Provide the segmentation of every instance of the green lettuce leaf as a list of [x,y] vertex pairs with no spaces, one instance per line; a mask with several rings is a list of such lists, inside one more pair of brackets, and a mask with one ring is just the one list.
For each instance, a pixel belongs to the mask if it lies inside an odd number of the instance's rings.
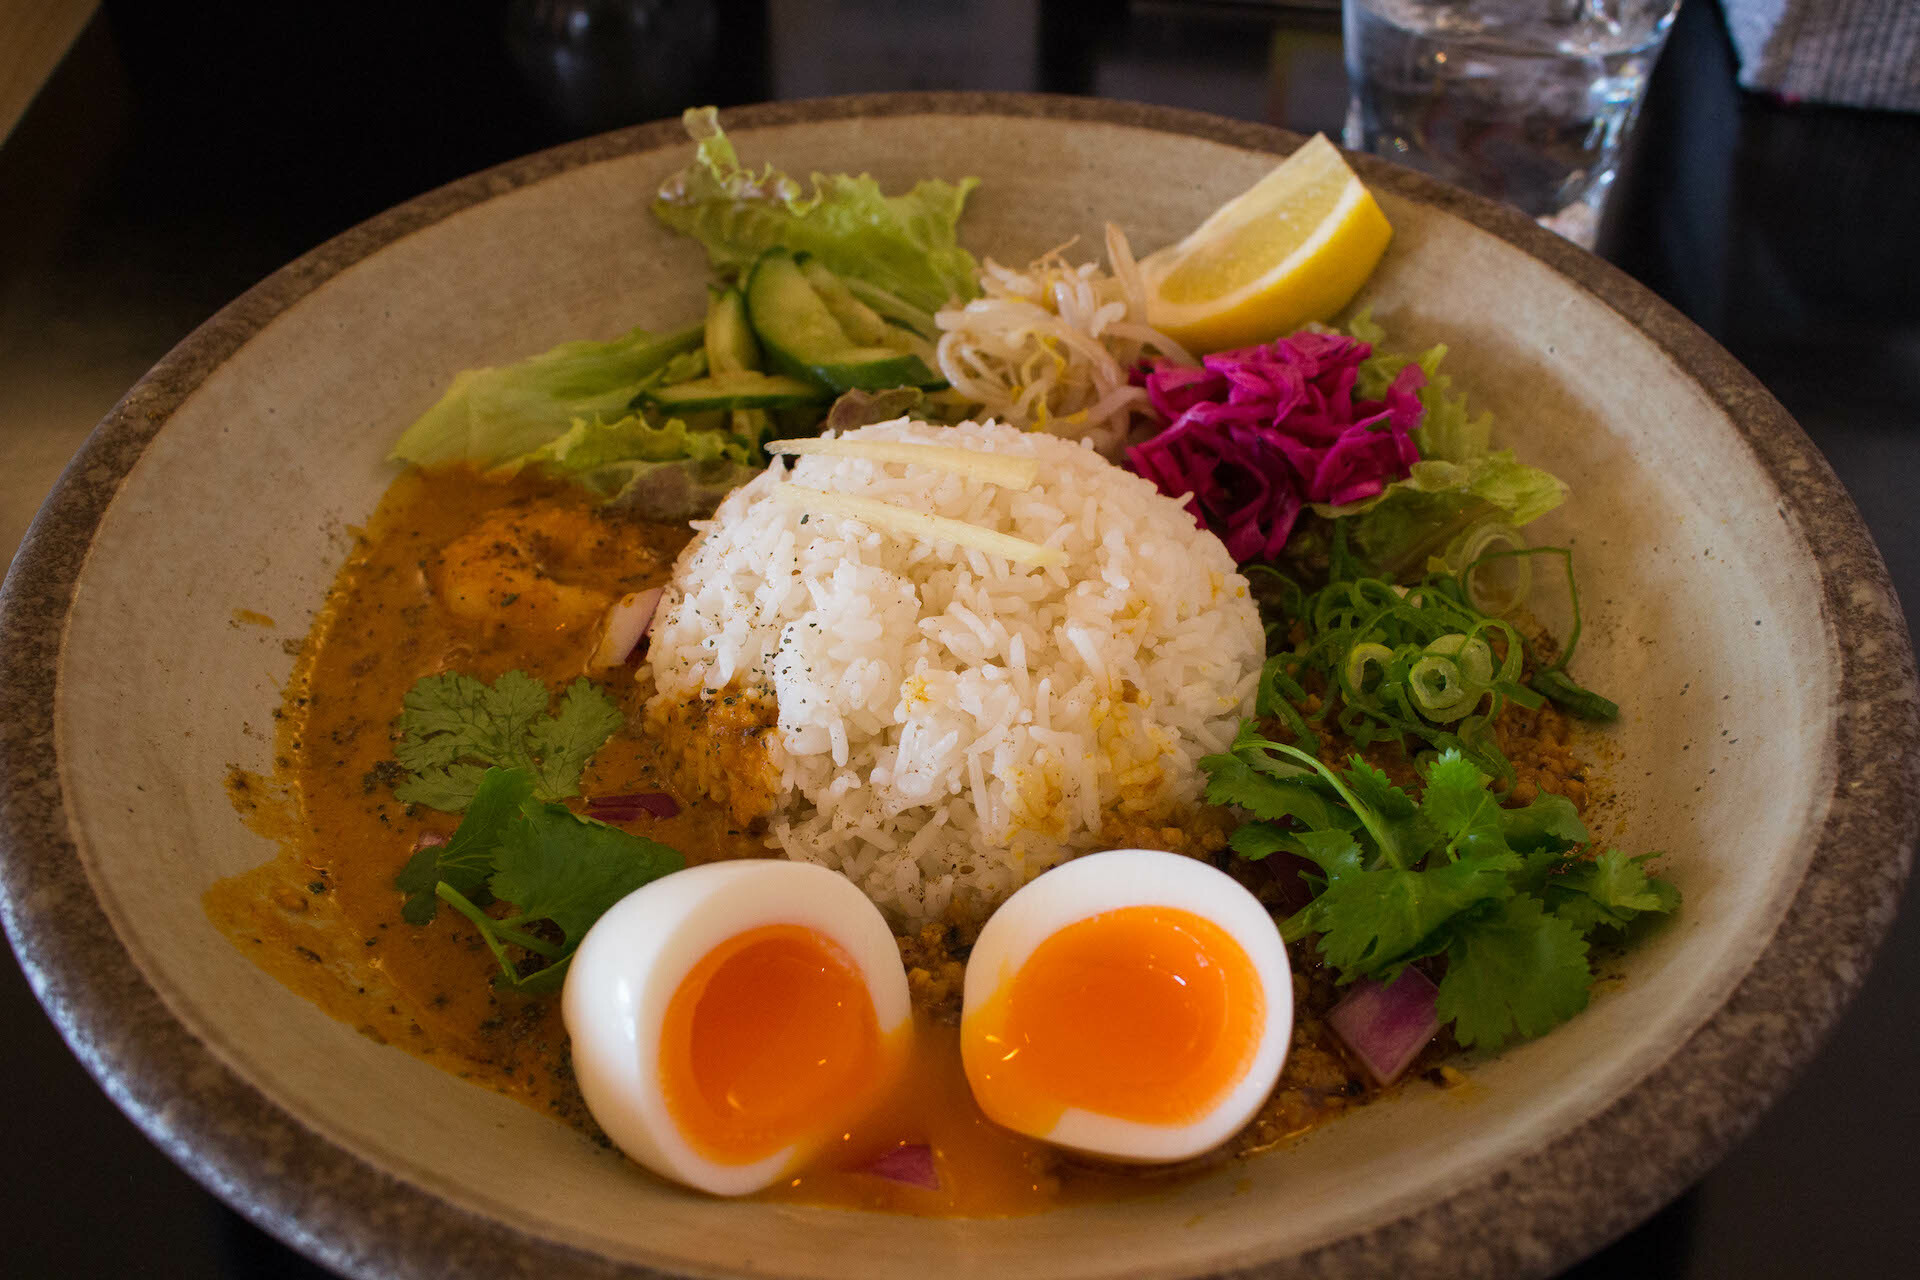
[[1352,517],[1348,534],[1362,557],[1388,576],[1422,573],[1431,567],[1427,561],[1480,522],[1494,520],[1518,528],[1559,506],[1569,492],[1566,485],[1548,472],[1518,462],[1511,451],[1491,449],[1492,416],[1469,412],[1464,394],[1454,393],[1450,377],[1439,371],[1447,346],[1438,344],[1415,358],[1378,349],[1385,331],[1364,312],[1349,322],[1349,332],[1377,349],[1360,367],[1356,394],[1377,400],[1405,365],[1418,362],[1428,380],[1418,394],[1425,409],[1421,425],[1411,433],[1422,455],[1407,478],[1392,483],[1376,497],[1343,506],[1315,504],[1315,512],[1330,518]]
[[1423,458],[1465,463],[1491,450],[1492,419],[1490,413],[1469,414],[1464,393],[1453,393],[1451,376],[1439,371],[1449,347],[1439,343],[1414,357],[1381,349],[1386,331],[1364,311],[1348,324],[1350,335],[1374,345],[1375,351],[1359,366],[1356,393],[1367,399],[1381,400],[1393,380],[1407,364],[1418,363],[1427,379],[1418,395],[1425,410],[1420,426],[1411,432]]
[[616,494],[649,464],[683,462],[703,464],[725,461],[747,463],[751,457],[748,446],[724,430],[697,430],[678,417],[657,424],[636,413],[608,422],[576,419],[564,434],[548,444],[515,460],[516,465],[531,465],[569,476],[604,498]]
[[1366,559],[1391,575],[1427,569],[1426,560],[1481,520],[1494,519],[1519,528],[1558,506],[1567,495],[1567,485],[1546,471],[1518,462],[1510,450],[1499,450],[1463,463],[1427,458],[1413,464],[1408,478],[1391,483],[1380,496],[1330,512],[1356,517],[1349,531],[1354,544]]
[[921,180],[906,195],[887,197],[871,176],[813,174],[811,196],[796,181],[768,165],[758,172],[742,166],[712,107],[686,110],[682,120],[698,148],[693,162],[663,185],[651,208],[662,223],[702,243],[716,272],[734,276],[769,247],[809,252],[838,275],[868,283],[923,311],[935,311],[954,297],[969,298],[978,294],[975,259],[958,245],[956,227],[968,194],[979,181],[969,177],[956,184],[935,179]]
[[402,434],[389,455],[391,460],[425,466],[467,464],[486,470],[540,449],[566,432],[574,421],[625,417],[631,399],[646,385],[663,378],[671,363],[676,373],[695,377],[686,358],[698,353],[704,340],[704,325],[662,335],[637,328],[609,342],[574,341],[507,366],[469,370],[458,374],[441,399]]
[[[533,466],[570,478],[612,506],[634,506],[652,519],[673,520],[709,514],[727,493],[759,474],[759,440],[721,426],[697,427],[678,417],[656,422],[637,412],[610,422],[576,420],[562,436],[512,462],[514,466]],[[767,422],[763,414],[748,419],[754,422]],[[729,415],[736,424],[748,414]]]

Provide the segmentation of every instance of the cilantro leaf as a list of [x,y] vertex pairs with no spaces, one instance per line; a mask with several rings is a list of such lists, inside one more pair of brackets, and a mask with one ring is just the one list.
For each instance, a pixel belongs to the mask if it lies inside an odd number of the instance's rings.
[[1421,821],[1417,804],[1408,793],[1392,784],[1385,774],[1354,755],[1345,774],[1346,785],[1355,802],[1355,811],[1387,860],[1397,867],[1414,866],[1433,843],[1433,834]]
[[485,769],[463,820],[446,844],[421,848],[396,878],[396,886],[408,895],[401,914],[408,923],[423,925],[432,921],[437,911],[437,885],[445,881],[464,897],[475,898],[484,889],[493,869],[493,852],[507,826],[518,816],[521,806],[534,795],[534,778],[523,770]]
[[562,989],[574,952],[570,950],[557,959],[542,967],[522,975],[516,970],[507,970],[504,965],[502,975],[496,979],[496,984],[527,996],[558,993]]
[[1250,860],[1260,860],[1278,851],[1293,849],[1295,842],[1292,835],[1273,823],[1258,822],[1242,824],[1229,835],[1228,845],[1239,855]]
[[1404,790],[1392,784],[1384,773],[1356,755],[1351,758],[1345,780],[1349,789],[1358,800],[1375,810],[1381,817],[1391,821],[1408,821],[1417,813],[1417,804]]
[[579,794],[578,782],[588,760],[623,724],[624,717],[613,701],[582,676],[564,692],[556,715],[535,721],[528,731],[528,746],[538,762],[536,769],[542,798],[557,799]]
[[1421,817],[1447,844],[1448,850],[1457,854],[1504,854],[1510,852],[1497,800],[1487,788],[1487,776],[1457,751],[1447,750],[1431,766],[1419,807]]
[[1517,852],[1528,853],[1543,849],[1559,852],[1587,842],[1590,837],[1573,804],[1564,796],[1543,792],[1525,807],[1499,810],[1499,817],[1507,844]]
[[1345,832],[1335,831],[1283,833],[1284,849],[1314,862],[1324,874],[1322,879],[1303,873],[1302,879],[1320,889],[1313,901],[1281,923],[1282,937],[1290,942],[1324,931],[1328,925],[1320,910],[1327,884],[1341,882],[1364,872],[1364,855],[1358,842]]
[[402,910],[402,918],[408,923],[421,926],[430,923],[437,913],[437,899],[434,891],[440,879],[438,867],[439,846],[425,846],[416,851],[395,878],[395,886],[406,895]]
[[1468,929],[1458,931],[1447,947],[1448,966],[1437,996],[1436,1012],[1442,1021],[1453,1021],[1455,1037],[1463,1047],[1493,1050],[1513,1038],[1539,1036],[1586,1008],[1592,976],[1586,961],[1587,944],[1572,923],[1544,911],[1539,899],[1522,893],[1508,899]]
[[1296,832],[1290,850],[1317,864],[1331,882],[1362,872],[1365,866],[1365,855],[1356,841],[1348,832],[1337,830]]
[[560,804],[527,804],[522,807],[522,820],[506,827],[494,857],[495,871],[489,884],[495,896],[515,904],[523,918],[550,920],[561,929],[569,947],[575,946],[598,918],[633,890],[685,865],[684,856],[666,846],[601,823],[584,820]]
[[1508,873],[1519,865],[1513,854],[1502,852],[1471,856],[1422,871],[1384,867],[1330,877],[1326,889],[1305,909],[1322,935],[1319,947],[1328,962],[1340,970],[1343,983],[1364,975],[1389,981],[1406,962],[1447,949],[1441,931],[1485,903],[1498,903],[1513,895]]
[[445,766],[424,768],[395,787],[395,798],[405,804],[417,804],[451,813],[462,812],[470,804],[483,776],[489,770],[485,764],[457,762]]
[[1212,754],[1202,758],[1201,767],[1207,776],[1205,796],[1209,803],[1240,806],[1258,814],[1266,804],[1270,779],[1262,776],[1238,756],[1230,754]]
[[[538,800],[538,782],[531,770],[495,768],[486,770],[459,827],[445,845],[422,848],[394,881],[407,896],[401,915],[410,923],[423,926],[434,919],[440,900],[449,903],[473,924],[501,967],[500,983],[528,993],[556,989],[580,940],[603,913],[637,887],[685,866],[685,858],[671,848],[575,814],[564,805]],[[510,944],[549,960],[547,966],[523,976],[505,948]],[[558,946],[526,926],[545,921],[560,929],[564,942]],[[489,915],[480,908],[496,898],[513,905],[513,915]]]
[[1319,892],[1281,925],[1289,943],[1317,933],[1319,950],[1344,984],[1364,977],[1390,983],[1413,961],[1446,954],[1437,1012],[1463,1045],[1493,1049],[1513,1038],[1540,1035],[1586,1006],[1591,980],[1585,935],[1598,927],[1621,928],[1646,913],[1672,911],[1680,898],[1671,885],[1644,872],[1645,861],[1611,851],[1589,860],[1568,855],[1590,839],[1575,807],[1562,796],[1544,794],[1520,809],[1502,809],[1479,760],[1458,750],[1445,750],[1427,766],[1418,801],[1357,755],[1338,770],[1297,748],[1265,739],[1252,720],[1243,721],[1229,754],[1204,757],[1209,801],[1239,805],[1259,819],[1234,830],[1229,846],[1249,859],[1284,851],[1307,858],[1325,877],[1304,876]]
[[1359,824],[1351,811],[1321,795],[1308,781],[1313,775],[1304,771],[1293,777],[1276,777],[1233,755],[1214,755],[1203,758],[1201,765],[1208,775],[1206,794],[1209,803],[1238,805],[1266,822],[1293,818],[1309,829],[1352,828]]
[[549,693],[544,685],[521,671],[509,671],[489,686],[473,676],[450,672],[421,678],[406,694],[398,724],[402,737],[395,750],[396,760],[414,775],[394,789],[397,800],[453,812],[463,811],[471,802],[489,766],[524,770],[533,776],[536,797],[552,801],[578,794],[578,780],[587,761],[622,723],[623,717],[611,699],[582,677],[565,693],[557,715],[548,715]]
[[[1316,790],[1323,785],[1332,792],[1328,806],[1329,825],[1364,828],[1378,850],[1393,866],[1405,868],[1417,860],[1431,843],[1430,833],[1423,832],[1413,799],[1356,755],[1343,781],[1340,773],[1299,748],[1261,737],[1253,720],[1244,720],[1230,749],[1232,757],[1258,772]],[[1353,817],[1350,825],[1339,817],[1343,808]]]
[[410,770],[443,766],[469,754],[501,759],[516,754],[531,721],[547,711],[548,695],[545,687],[522,672],[512,671],[501,676],[491,687],[474,677],[453,671],[421,678],[404,696],[400,725],[405,736],[395,754]]
[[1551,911],[1585,935],[1597,927],[1625,928],[1644,913],[1671,913],[1680,903],[1680,892],[1666,880],[1646,874],[1644,867],[1654,854],[1628,857],[1611,848],[1590,860],[1572,862],[1548,881],[1544,896]]
[[1324,874],[1322,879],[1303,874],[1303,879],[1321,890],[1309,904],[1281,923],[1282,937],[1290,943],[1327,928],[1318,909],[1326,884],[1360,874],[1364,869],[1364,855],[1357,841],[1347,833],[1336,831],[1286,833],[1284,848],[1315,863]]

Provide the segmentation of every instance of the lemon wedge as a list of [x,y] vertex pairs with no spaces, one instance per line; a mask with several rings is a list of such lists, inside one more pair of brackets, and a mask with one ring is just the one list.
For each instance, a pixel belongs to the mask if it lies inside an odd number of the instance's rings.
[[1212,351],[1273,340],[1311,321],[1327,320],[1353,298],[1383,255],[1393,231],[1374,199],[1325,135],[1317,134],[1247,191],[1222,206],[1183,240],[1148,256],[1139,263],[1148,291],[1148,322],[1191,350]]

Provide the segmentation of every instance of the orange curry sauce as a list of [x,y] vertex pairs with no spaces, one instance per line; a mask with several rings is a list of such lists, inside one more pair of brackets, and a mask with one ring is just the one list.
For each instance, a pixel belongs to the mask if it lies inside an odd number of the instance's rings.
[[[250,827],[281,842],[276,861],[213,886],[204,900],[210,918],[236,946],[297,992],[371,1036],[548,1113],[604,1143],[573,1082],[558,996],[526,997],[494,989],[495,963],[474,928],[446,908],[425,928],[404,923],[394,878],[424,833],[451,834],[458,817],[396,802],[392,726],[406,692],[420,677],[452,669],[490,681],[516,668],[558,690],[582,674],[596,637],[569,614],[586,612],[579,591],[610,597],[665,582],[687,529],[592,515],[583,496],[530,478],[495,484],[461,472],[433,475],[410,472],[396,481],[349,555],[301,651],[277,717],[276,775],[268,780],[234,769],[228,792]],[[1266,1108],[1228,1150],[1178,1169],[1149,1172],[1088,1167],[990,1123],[975,1104],[961,1068],[954,987],[915,967],[916,1038],[901,1088],[800,1176],[762,1193],[763,1198],[934,1215],[990,1216],[1028,1213],[1079,1200],[1149,1193],[1168,1177],[1292,1138],[1363,1098],[1368,1090],[1315,1015],[1318,978],[1295,977],[1298,1020],[1285,1075]],[[629,830],[679,849],[691,862],[778,855],[758,836],[736,826],[722,807],[675,791],[666,762],[640,731],[643,688],[624,668],[596,680],[626,713],[628,723],[594,758],[581,782],[585,797],[660,790],[676,794],[679,816],[628,822]],[[943,1185],[931,1192],[857,1171],[901,1142],[932,1146]],[[599,529],[614,548],[543,547],[549,529]],[[530,570],[551,581],[530,592],[519,575]],[[476,555],[502,577],[474,579]],[[919,965],[926,940],[901,939]]]

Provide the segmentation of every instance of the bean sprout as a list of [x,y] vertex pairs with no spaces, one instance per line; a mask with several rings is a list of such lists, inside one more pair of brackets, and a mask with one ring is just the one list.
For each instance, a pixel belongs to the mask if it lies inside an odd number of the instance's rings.
[[1106,456],[1116,458],[1127,443],[1135,412],[1148,410],[1148,393],[1130,382],[1132,368],[1149,353],[1182,364],[1196,363],[1190,354],[1147,322],[1147,291],[1123,232],[1109,222],[1106,235],[1110,272],[1093,262],[1069,265],[1060,246],[1018,272],[987,259],[980,278],[984,296],[961,307],[941,310],[934,319],[942,333],[936,349],[941,372],[955,390],[994,417],[1024,429],[1089,440]]

